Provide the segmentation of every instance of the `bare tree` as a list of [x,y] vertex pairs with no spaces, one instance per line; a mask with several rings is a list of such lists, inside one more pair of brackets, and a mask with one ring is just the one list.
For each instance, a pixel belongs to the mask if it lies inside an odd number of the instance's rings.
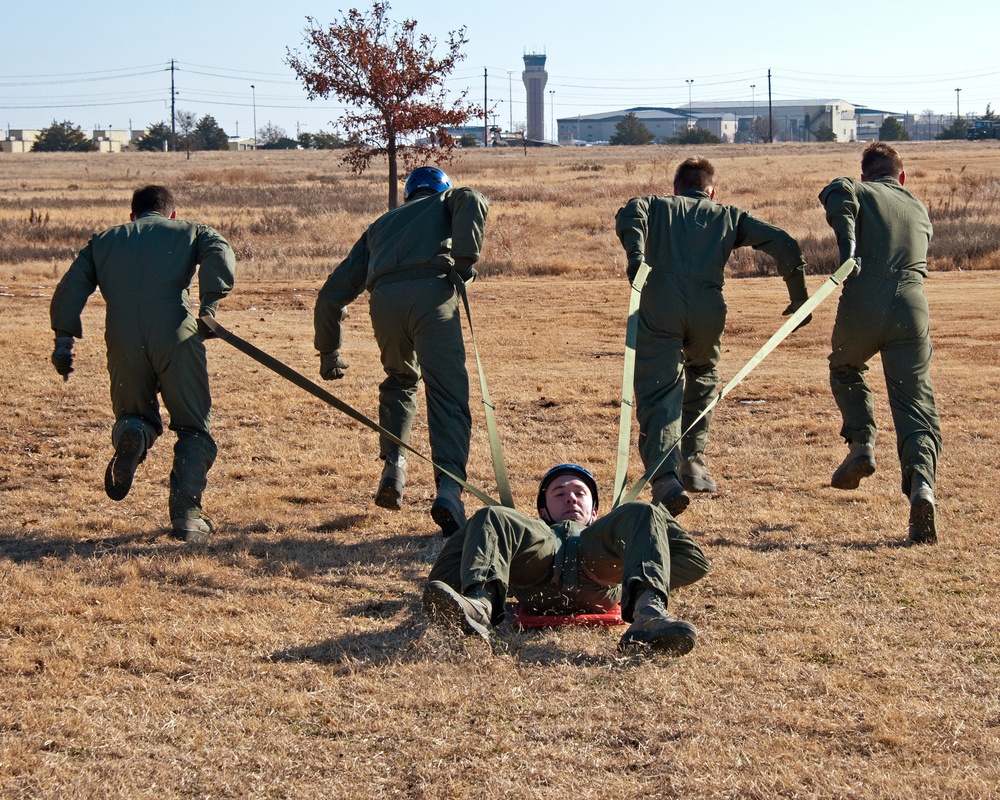
[[181,130],[181,138],[184,144],[187,155],[187,159],[190,159],[192,139],[192,135],[197,123],[197,118],[193,112],[188,112],[178,109],[175,114],[175,120],[176,126]]
[[258,146],[262,146],[272,144],[282,139],[288,138],[286,130],[280,125],[273,124],[269,121],[267,124],[259,128],[256,135],[257,135]]
[[361,175],[378,156],[388,160],[389,209],[398,205],[398,159],[408,168],[430,160],[440,164],[451,159],[456,142],[446,129],[464,124],[470,117],[481,115],[481,110],[465,102],[465,92],[454,103],[448,104],[443,82],[463,57],[461,47],[467,43],[464,28],[448,33],[447,53],[441,58],[434,57],[436,41],[425,34],[417,34],[414,19],[397,23],[388,18],[390,7],[386,2],[374,2],[370,13],[351,9],[338,21],[324,28],[313,17],[307,17],[308,27],[304,33],[305,54],[287,50],[287,62],[302,81],[310,99],[333,96],[357,110],[344,112],[339,121],[351,141],[343,160]]

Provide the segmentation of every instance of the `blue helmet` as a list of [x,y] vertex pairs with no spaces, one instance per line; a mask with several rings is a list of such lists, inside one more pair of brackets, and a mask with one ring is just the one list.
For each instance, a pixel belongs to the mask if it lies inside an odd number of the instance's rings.
[[545,474],[540,482],[537,500],[537,506],[539,514],[546,510],[545,493],[547,489],[556,477],[566,474],[571,474],[583,481],[588,487],[592,495],[594,511],[598,509],[598,488],[596,480],[590,472],[581,466],[573,463],[564,463],[551,468]]
[[405,182],[403,196],[404,202],[408,201],[416,192],[423,190],[436,194],[451,188],[452,182],[446,173],[439,168],[427,166],[422,166],[409,173]]

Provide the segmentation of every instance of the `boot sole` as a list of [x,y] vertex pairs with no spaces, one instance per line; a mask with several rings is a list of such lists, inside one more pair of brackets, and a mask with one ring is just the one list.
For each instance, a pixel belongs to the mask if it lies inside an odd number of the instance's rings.
[[472,619],[465,613],[461,595],[449,586],[439,581],[433,581],[425,588],[422,600],[422,606],[425,614],[432,624],[442,627],[460,630],[465,636],[477,636],[487,641],[490,639],[490,629],[480,622]]
[[681,476],[681,482],[683,487],[687,492],[698,493],[715,493],[717,490],[717,485],[714,480],[693,476]]
[[457,510],[450,507],[450,505],[440,501],[436,501],[432,506],[430,510],[430,514],[435,523],[440,527],[443,537],[447,538],[454,534],[465,522],[464,517],[460,520],[457,515]]
[[395,481],[389,481],[380,485],[376,494],[374,502],[376,506],[392,510],[400,510],[402,507],[403,486]]
[[691,499],[687,494],[682,492],[671,497],[665,498],[660,504],[675,518],[681,515],[690,505]]
[[115,501],[120,501],[127,496],[131,488],[137,467],[144,459],[146,450],[144,434],[134,431],[125,431],[120,438],[115,452],[108,465],[105,475],[105,490],[108,497]]
[[911,504],[909,523],[909,541],[916,544],[933,544],[937,542],[935,511],[934,503],[926,499],[919,498]]
[[670,630],[659,633],[642,631],[626,632],[620,641],[618,647],[619,651],[624,653],[642,648],[646,648],[672,656],[677,657],[685,655],[693,649],[697,640],[697,634],[693,626],[685,623],[675,623]]
[[831,487],[844,490],[853,490],[859,487],[861,480],[872,475],[876,470],[875,464],[870,459],[859,459],[859,460],[847,466],[842,472],[839,470],[835,472],[831,479]]

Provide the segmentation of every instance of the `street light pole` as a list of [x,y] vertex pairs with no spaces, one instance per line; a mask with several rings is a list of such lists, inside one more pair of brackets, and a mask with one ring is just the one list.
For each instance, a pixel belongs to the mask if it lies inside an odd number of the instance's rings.
[[509,82],[509,122],[508,135],[513,134],[512,109],[512,78],[513,70],[509,69],[507,71]]
[[551,129],[554,143],[558,143],[558,134],[555,126],[554,105],[554,98],[555,90],[550,90],[551,108]]
[[255,152],[257,148],[257,136],[256,113],[255,90],[255,85],[251,83],[253,111],[253,148]]

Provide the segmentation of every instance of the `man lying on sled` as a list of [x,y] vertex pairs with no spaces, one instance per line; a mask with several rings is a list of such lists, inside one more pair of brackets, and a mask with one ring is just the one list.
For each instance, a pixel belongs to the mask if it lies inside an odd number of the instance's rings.
[[561,464],[549,470],[540,482],[537,503],[540,520],[501,505],[482,508],[449,539],[432,570],[423,595],[423,608],[432,623],[489,639],[491,626],[501,621],[508,592],[530,613],[563,614],[605,612],[620,604],[624,621],[631,623],[618,645],[621,651],[642,645],[674,655],[687,654],[696,644],[697,632],[691,623],[674,619],[667,611],[670,590],[696,582],[707,574],[709,565],[704,553],[664,507],[640,502],[623,504],[599,520],[597,483],[591,473],[577,464]]

